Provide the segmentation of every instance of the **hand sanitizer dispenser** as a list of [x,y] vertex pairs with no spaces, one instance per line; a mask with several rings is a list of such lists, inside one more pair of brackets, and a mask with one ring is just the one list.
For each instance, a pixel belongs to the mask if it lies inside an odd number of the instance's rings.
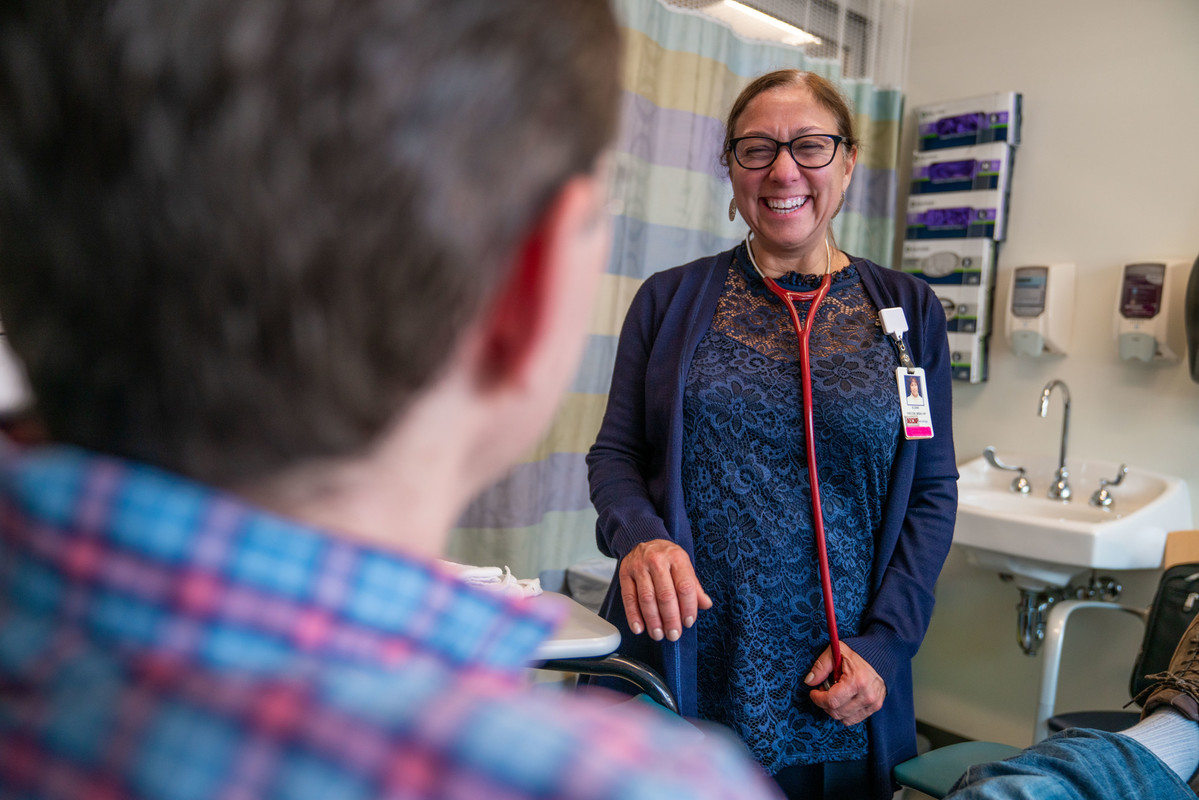
[[1040,266],[1024,266],[1013,269],[1006,315],[1006,338],[1014,354],[1038,357],[1045,353],[1063,355],[1070,349],[1073,325],[1075,264],[1071,263],[1058,263]]
[[1173,362],[1181,359],[1185,342],[1181,309],[1172,309],[1175,297],[1181,299],[1180,280],[1184,279],[1185,261],[1131,263],[1124,266],[1117,301],[1116,332],[1120,359],[1131,360]]

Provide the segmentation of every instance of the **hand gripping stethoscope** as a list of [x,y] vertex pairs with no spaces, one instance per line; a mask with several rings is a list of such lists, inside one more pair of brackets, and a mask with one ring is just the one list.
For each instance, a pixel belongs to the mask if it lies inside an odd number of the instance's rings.
[[[831,248],[826,237],[826,268],[818,288],[811,291],[795,291],[786,289],[764,274],[757,264],[752,250],[751,235],[744,239],[750,262],[770,291],[782,301],[788,310],[798,338],[804,418],[805,445],[810,481],[814,530],[824,608],[833,662],[832,677],[821,686],[825,691],[842,677],[842,663],[821,505],[815,446],[809,339],[811,327],[817,311],[829,291],[831,283]],[[801,321],[795,305],[796,301],[809,302],[806,323]]]

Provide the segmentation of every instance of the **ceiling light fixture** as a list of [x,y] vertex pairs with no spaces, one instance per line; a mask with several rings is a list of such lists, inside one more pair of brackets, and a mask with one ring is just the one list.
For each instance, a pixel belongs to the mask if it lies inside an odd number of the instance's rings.
[[793,25],[734,0],[721,0],[721,2],[703,8],[703,13],[725,22],[738,33],[747,38],[765,39],[795,46],[801,46],[821,43],[821,39]]

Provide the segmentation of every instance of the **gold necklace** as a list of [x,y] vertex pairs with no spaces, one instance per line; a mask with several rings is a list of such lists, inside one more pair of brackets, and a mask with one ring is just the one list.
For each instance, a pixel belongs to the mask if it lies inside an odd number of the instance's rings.
[[[753,234],[752,231],[745,237],[745,242],[749,259],[756,272],[765,280],[766,277],[758,265],[753,251],[752,242]],[[824,275],[831,275],[831,249],[827,236],[825,240],[826,250],[826,267]]]

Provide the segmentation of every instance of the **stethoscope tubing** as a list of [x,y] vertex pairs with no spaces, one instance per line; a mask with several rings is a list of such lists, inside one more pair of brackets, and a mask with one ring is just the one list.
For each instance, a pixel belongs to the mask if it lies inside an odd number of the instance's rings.
[[[802,292],[787,290],[763,274],[764,283],[786,306],[797,335],[799,351],[806,451],[810,483],[814,533],[830,649],[833,660],[832,683],[839,681],[842,674],[842,663],[821,503],[815,446],[814,422],[809,340],[810,330],[817,311],[830,289],[832,277],[826,272],[817,290]],[[795,304],[796,300],[809,302],[806,324],[800,320]]]

